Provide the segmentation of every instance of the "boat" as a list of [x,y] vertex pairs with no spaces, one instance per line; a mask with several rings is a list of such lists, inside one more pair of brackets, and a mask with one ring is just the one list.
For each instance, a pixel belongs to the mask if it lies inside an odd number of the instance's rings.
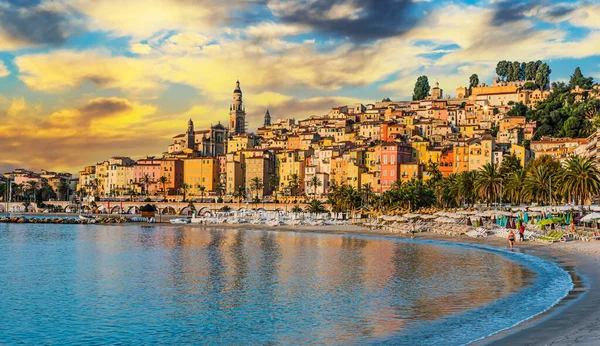
[[86,221],[88,223],[96,223],[96,219],[95,218],[91,216],[87,216],[79,214],[79,220],[84,221]]
[[190,223],[190,220],[186,218],[173,218],[175,219],[171,219],[170,222],[172,224],[186,224]]

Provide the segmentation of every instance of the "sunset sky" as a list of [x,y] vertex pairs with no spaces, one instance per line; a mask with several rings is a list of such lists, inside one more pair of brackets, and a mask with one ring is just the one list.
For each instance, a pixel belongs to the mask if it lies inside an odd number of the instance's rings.
[[453,96],[455,87],[467,84],[469,75],[476,72],[482,81],[490,83],[497,60],[526,61],[543,59],[551,65],[551,80],[566,80],[578,65],[585,75],[600,79],[600,3],[596,1],[558,1],[326,0],[231,0],[67,0],[0,0],[0,173],[16,167],[76,172],[84,166],[114,156],[160,155],[167,147],[172,136],[185,131],[187,119],[192,118],[198,129],[220,121],[227,124],[229,105],[236,78],[241,82],[250,128],[254,132],[268,107],[273,118],[291,117],[302,118],[327,112],[330,107],[358,102],[372,102],[387,97],[397,100],[410,98],[417,76],[425,74]]

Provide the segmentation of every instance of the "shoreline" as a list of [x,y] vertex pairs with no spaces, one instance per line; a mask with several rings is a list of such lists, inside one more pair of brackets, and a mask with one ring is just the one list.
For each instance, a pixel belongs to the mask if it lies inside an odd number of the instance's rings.
[[[600,327],[600,312],[596,308],[600,302],[600,245],[593,242],[572,242],[547,244],[531,241],[515,243],[515,251],[523,252],[556,263],[571,275],[574,287],[565,298],[545,312],[504,331],[500,331],[481,340],[473,342],[472,345],[558,345],[578,343],[591,344],[600,344],[600,332],[596,332]],[[211,225],[158,223],[129,222],[118,224],[96,224],[104,226],[154,226],[178,228],[217,229],[240,229],[268,231],[376,236],[381,237],[410,239],[409,235],[389,232],[353,225],[307,226],[275,226],[248,224],[215,224]],[[473,244],[500,249],[509,249],[506,241],[497,237],[475,238],[460,235],[453,236],[427,232],[416,233],[415,239],[435,240],[451,243]]]

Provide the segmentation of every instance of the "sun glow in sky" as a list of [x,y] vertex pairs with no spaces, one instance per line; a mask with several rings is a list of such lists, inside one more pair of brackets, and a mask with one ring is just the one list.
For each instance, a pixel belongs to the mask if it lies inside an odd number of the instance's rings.
[[0,172],[13,168],[63,170],[75,172],[84,166],[114,156],[160,155],[165,150],[172,136],[185,131],[187,120],[192,117],[198,129],[220,121],[226,124],[235,79],[241,80],[250,129],[256,129],[268,107],[274,119],[286,117],[304,118],[314,114],[325,114],[330,107],[358,102],[372,102],[387,97],[397,100],[410,98],[416,77],[425,74],[453,96],[455,87],[467,85],[470,74],[477,73],[481,81],[491,82],[497,60],[525,61],[545,60],[553,70],[551,80],[566,80],[577,65],[585,74],[600,79],[600,5],[599,1],[515,0],[455,1],[433,0],[264,0],[245,1],[199,0],[0,0]]

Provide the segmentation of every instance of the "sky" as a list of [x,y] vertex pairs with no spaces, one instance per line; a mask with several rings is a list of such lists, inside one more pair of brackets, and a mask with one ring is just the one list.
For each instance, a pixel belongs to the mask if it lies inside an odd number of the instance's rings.
[[490,83],[498,60],[522,61],[541,60],[550,63],[552,80],[567,80],[578,65],[584,74],[600,80],[600,1],[514,0],[301,0],[0,0],[0,172],[19,167],[34,170],[44,169],[76,173],[85,166],[116,156],[142,157],[146,155],[161,156],[174,135],[185,132],[190,117],[198,130],[220,122],[227,124],[229,108],[236,79],[241,82],[250,130],[256,130],[268,107],[273,119],[326,114],[331,107],[378,101],[386,97],[396,100],[410,99],[417,76],[427,75],[432,85],[436,82],[452,97],[456,88],[467,84],[471,74],[477,73],[481,81]]

